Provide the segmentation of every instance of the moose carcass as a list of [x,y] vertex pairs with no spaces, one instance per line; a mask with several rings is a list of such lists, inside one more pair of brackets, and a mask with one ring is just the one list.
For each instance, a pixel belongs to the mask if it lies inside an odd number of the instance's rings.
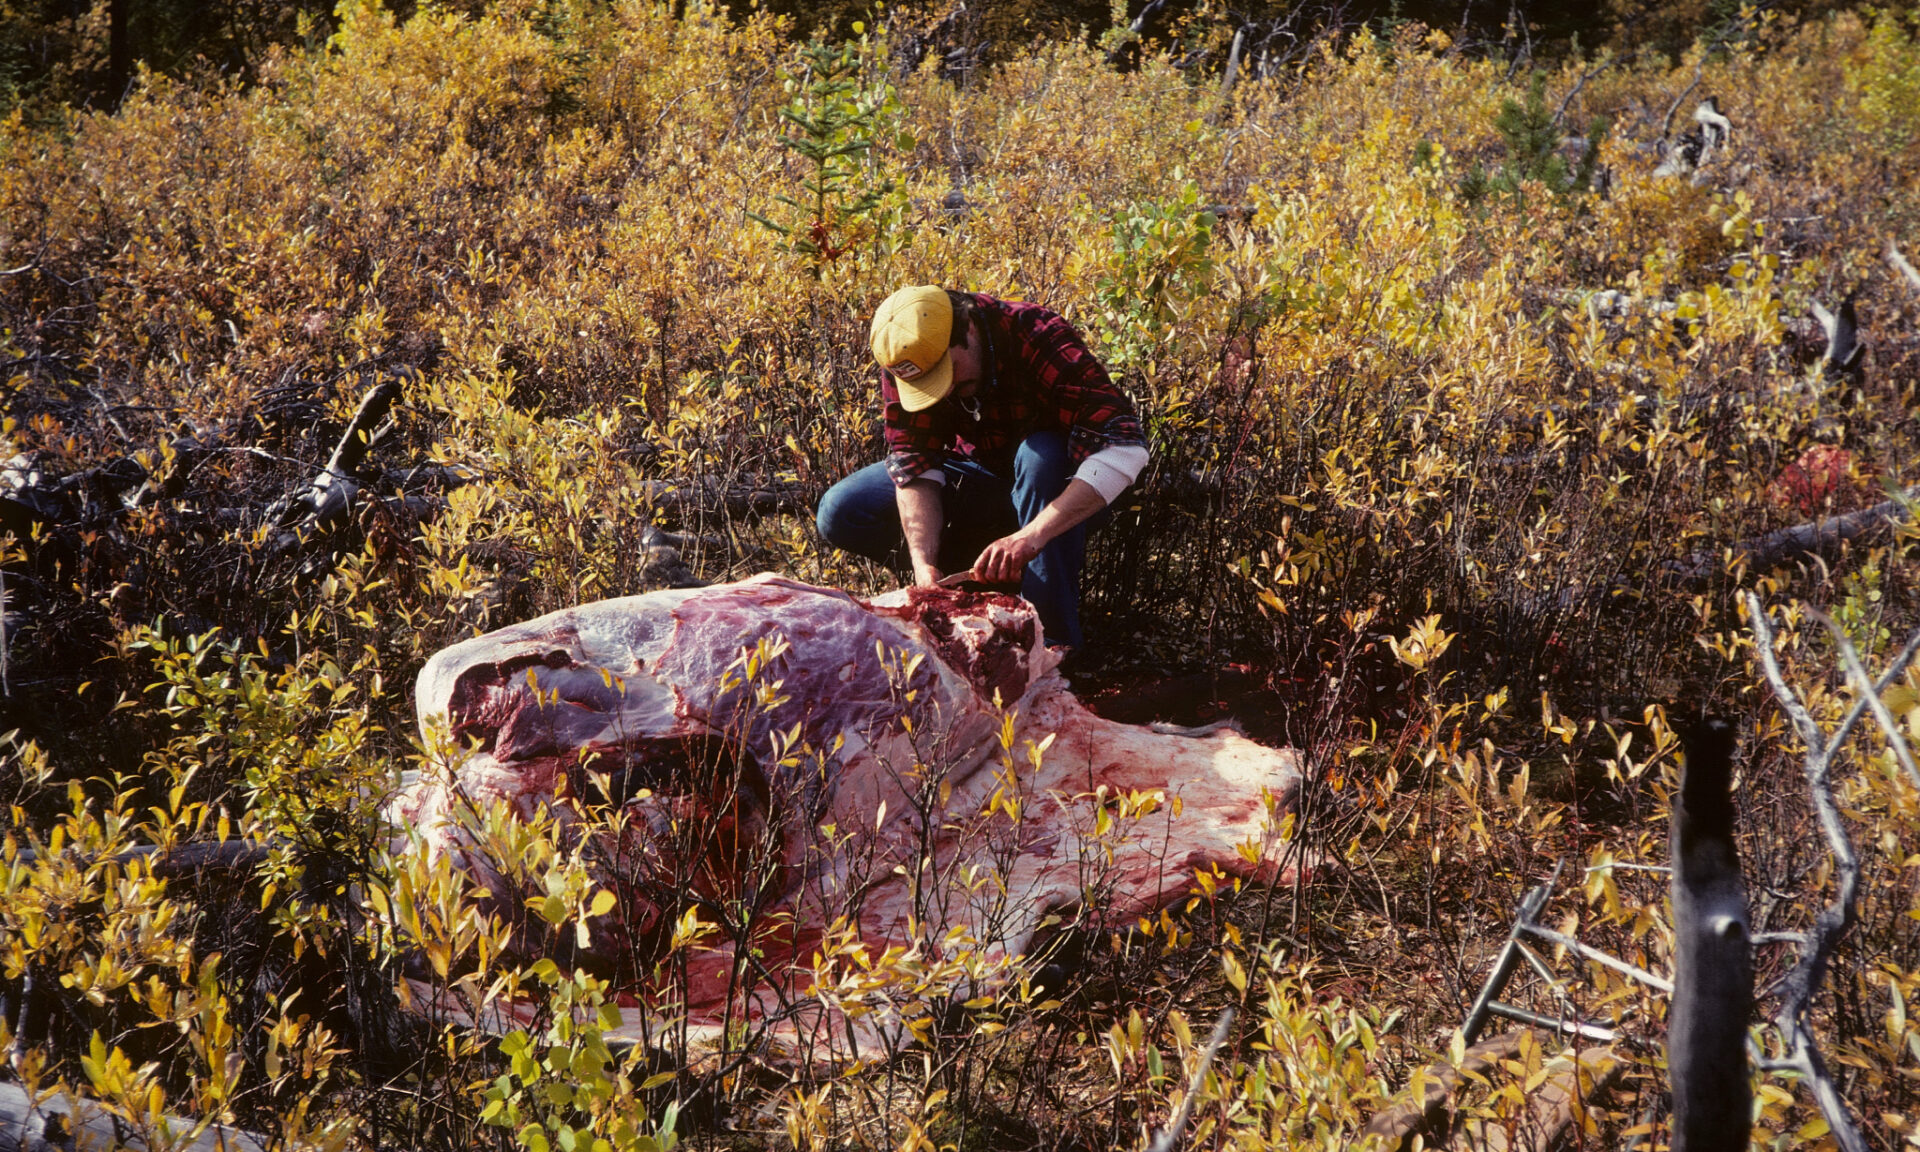
[[[1274,826],[1301,781],[1295,752],[1265,748],[1231,731],[1179,736],[1104,720],[1084,709],[1061,678],[1029,604],[998,593],[913,588],[871,600],[766,574],[737,584],[666,591],[578,606],[466,641],[435,655],[417,680],[417,712],[430,741],[455,751],[395,800],[391,811],[429,853],[449,854],[493,892],[497,908],[511,913],[527,896],[486,846],[485,818],[549,819],[592,853],[615,910],[592,922],[591,945],[575,958],[627,973],[631,1022],[658,1000],[645,987],[677,924],[690,955],[672,998],[696,1025],[758,1020],[785,1041],[852,1035],[810,998],[837,955],[1014,958],[1063,921],[1125,924],[1189,897],[1197,875],[1273,878],[1286,856]],[[714,928],[686,944],[686,915]],[[571,947],[572,933],[526,947]]]

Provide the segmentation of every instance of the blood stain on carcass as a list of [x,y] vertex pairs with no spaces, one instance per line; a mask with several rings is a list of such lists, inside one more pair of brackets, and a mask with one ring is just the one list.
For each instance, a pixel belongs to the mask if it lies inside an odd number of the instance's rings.
[[[671,919],[691,908],[719,926],[688,956],[674,1001],[702,1029],[756,1019],[788,1037],[840,1035],[887,1026],[883,1014],[832,1027],[833,1009],[796,1017],[790,1007],[810,994],[817,953],[831,941],[874,957],[892,948],[931,958],[959,948],[1017,956],[1062,917],[1125,923],[1187,898],[1195,867],[1255,880],[1279,876],[1281,856],[1266,795],[1288,804],[1300,778],[1298,757],[1224,732],[1201,738],[1167,735],[1095,717],[1067,690],[1027,603],[1002,594],[916,589],[867,601],[771,576],[738,584],[598,602],[473,639],[436,655],[421,673],[416,702],[424,729],[444,718],[471,738],[463,758],[406,791],[391,807],[397,821],[417,823],[426,851],[451,853],[510,909],[525,906],[462,817],[503,799],[524,819],[546,806],[564,829],[588,829],[587,806],[611,803],[625,822],[594,854],[619,903],[606,932],[595,926],[593,952],[618,972],[646,970]],[[1095,820],[1122,792],[1161,813],[1130,825]],[[759,699],[742,683],[745,652],[769,654],[759,673],[770,691]],[[1009,788],[1022,798],[1017,818],[992,802]],[[992,874],[993,885],[946,891],[960,877]],[[658,993],[643,981],[622,986],[642,1004]],[[741,900],[760,910],[753,918],[722,911]],[[812,751],[774,761],[775,733],[784,748]],[[1167,803],[1178,797],[1184,814],[1170,819]]]
[[[999,699],[1009,704],[1024,694],[1029,682],[1028,652],[1034,647],[1039,629],[1030,608],[1023,608],[1023,601],[1000,593],[915,587],[908,591],[905,606],[875,610],[919,622],[926,630],[941,658],[965,676],[985,700]],[[956,616],[968,622],[964,626],[956,623]]]

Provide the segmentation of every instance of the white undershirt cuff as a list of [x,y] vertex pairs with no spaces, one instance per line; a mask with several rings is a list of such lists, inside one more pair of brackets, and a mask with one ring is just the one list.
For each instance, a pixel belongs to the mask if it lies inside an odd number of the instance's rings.
[[1079,466],[1074,478],[1084,481],[1096,490],[1109,505],[1137,478],[1147,464],[1149,456],[1148,449],[1143,445],[1113,445],[1093,453]]

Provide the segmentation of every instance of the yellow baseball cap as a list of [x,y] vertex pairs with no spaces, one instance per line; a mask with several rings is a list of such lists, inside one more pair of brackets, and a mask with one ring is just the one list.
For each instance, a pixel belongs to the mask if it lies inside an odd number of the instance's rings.
[[895,378],[903,408],[916,412],[934,405],[946,396],[953,385],[953,363],[948,353],[953,321],[952,303],[942,287],[928,285],[903,288],[889,296],[875,313],[871,327],[871,348],[877,362]]

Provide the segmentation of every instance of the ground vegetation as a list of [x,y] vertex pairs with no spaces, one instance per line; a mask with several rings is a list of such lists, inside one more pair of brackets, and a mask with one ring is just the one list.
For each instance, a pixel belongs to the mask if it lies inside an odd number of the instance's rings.
[[[811,44],[780,13],[682,4],[517,1],[396,11],[346,0],[320,36],[261,49],[246,75],[141,73],[119,107],[23,102],[0,130],[0,803],[0,1040],[17,1083],[89,1096],[155,1147],[182,1123],[232,1123],[295,1147],[1138,1147],[1182,1114],[1194,1147],[1349,1147],[1435,1068],[1477,1067],[1459,1098],[1468,1132],[1525,1132],[1563,1051],[1533,1036],[1476,1065],[1458,1031],[1527,894],[1557,875],[1532,919],[1560,935],[1546,979],[1506,995],[1548,1018],[1574,1012],[1619,1037],[1614,1091],[1576,1123],[1588,1145],[1664,1142],[1663,993],[1565,941],[1660,974],[1673,959],[1663,866],[1682,724],[1712,713],[1735,726],[1736,833],[1757,934],[1753,1141],[1814,1149],[1835,1139],[1801,1060],[1811,1042],[1872,1148],[1920,1140],[1918,792],[1898,737],[1920,735],[1920,677],[1872,685],[1919,623],[1912,519],[1920,370],[1920,30],[1911,11],[1725,11],[1557,61],[1407,19],[1303,32],[1254,63],[1228,14],[1199,5],[1164,39],[1133,40],[1128,21],[972,56],[948,13],[870,14]],[[1297,884],[1252,889],[1201,875],[1180,914],[1123,926],[1088,917],[1028,967],[865,952],[856,938],[823,938],[819,991],[845,1013],[897,1012],[909,1032],[891,1059],[793,1071],[735,1035],[715,1050],[608,1042],[623,976],[563,960],[610,900],[577,833],[477,812],[476,829],[528,899],[503,915],[449,867],[396,849],[380,807],[402,779],[458,752],[415,734],[410,679],[446,643],[579,601],[768,570],[868,592],[900,578],[822,546],[806,511],[819,492],[881,451],[865,317],[901,282],[938,282],[1046,303],[1076,322],[1142,408],[1154,459],[1089,556],[1087,691],[1118,712],[1195,723],[1232,708],[1255,735],[1302,749],[1312,784],[1284,828],[1314,864]],[[1832,750],[1811,792],[1795,740],[1873,704],[1890,722]],[[1849,914],[1816,990],[1787,979],[1843,879]],[[668,976],[728,921],[690,902],[654,944]],[[744,654],[740,685],[776,698],[765,653]],[[1166,817],[1164,796],[1116,799],[1116,821]],[[469,1020],[507,1002],[537,1010],[492,1034]]]

